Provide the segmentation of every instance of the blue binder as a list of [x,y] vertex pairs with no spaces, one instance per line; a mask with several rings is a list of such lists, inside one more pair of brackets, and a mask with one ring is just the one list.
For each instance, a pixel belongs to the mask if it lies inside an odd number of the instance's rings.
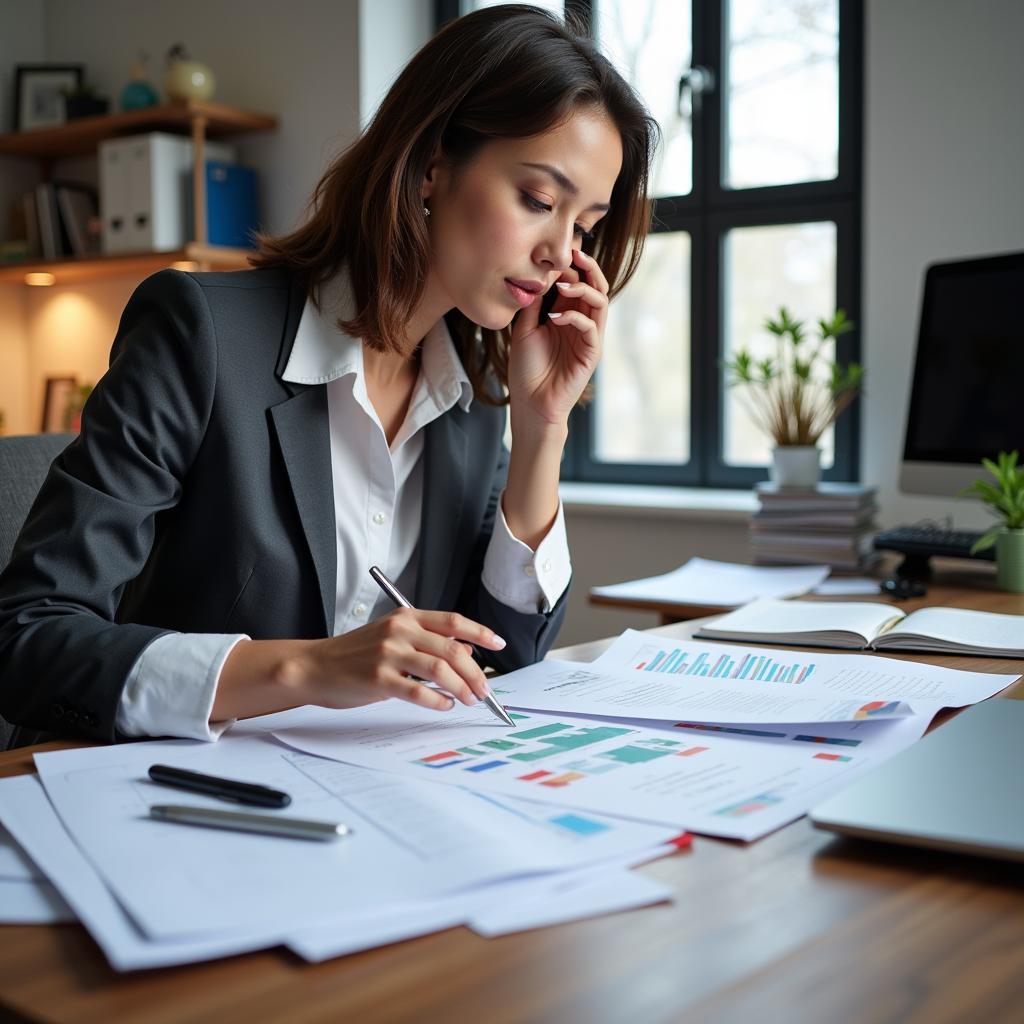
[[256,171],[251,168],[209,160],[206,167],[207,213],[207,237],[211,244],[243,248],[252,248],[252,233],[259,227],[258,186]]

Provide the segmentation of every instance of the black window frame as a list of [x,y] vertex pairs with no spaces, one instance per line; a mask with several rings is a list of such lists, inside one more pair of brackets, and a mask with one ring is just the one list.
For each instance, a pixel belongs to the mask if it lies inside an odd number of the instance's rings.
[[[725,236],[733,228],[830,221],[836,224],[836,302],[855,322],[858,328],[837,340],[837,357],[844,362],[860,359],[862,214],[864,0],[839,0],[839,123],[837,176],[831,180],[734,190],[722,188],[721,175],[725,140],[721,88],[725,49],[724,0],[692,0],[692,65],[712,69],[717,87],[702,97],[701,111],[693,117],[693,185],[689,195],[656,198],[652,233],[688,231],[691,241],[690,459],[686,464],[612,463],[593,459],[593,407],[573,411],[562,471],[562,480],[745,489],[768,476],[768,466],[728,466],[724,459],[724,408],[721,365],[723,340],[722,258]],[[860,401],[848,408],[835,424],[834,463],[822,473],[825,480],[858,480],[860,476]],[[574,11],[591,32],[595,31],[593,0],[566,0],[566,8]],[[438,27],[462,13],[460,0],[434,0]]]

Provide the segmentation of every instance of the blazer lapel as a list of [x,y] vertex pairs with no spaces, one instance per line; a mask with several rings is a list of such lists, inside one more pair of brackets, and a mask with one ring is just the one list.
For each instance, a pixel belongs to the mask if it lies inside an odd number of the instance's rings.
[[[326,386],[297,384],[282,380],[281,384],[292,396],[270,410],[273,426],[279,443],[304,534],[315,568],[323,606],[325,636],[333,635],[335,616],[337,560],[336,529],[333,498],[329,422]],[[307,283],[297,275],[292,283],[288,310],[277,367],[278,378],[285,371],[307,295]]]
[[460,519],[463,508],[467,474],[468,442],[465,426],[467,415],[458,406],[429,424],[425,432],[423,517],[421,531],[419,564],[414,605],[426,609],[439,608],[443,597],[460,531]]

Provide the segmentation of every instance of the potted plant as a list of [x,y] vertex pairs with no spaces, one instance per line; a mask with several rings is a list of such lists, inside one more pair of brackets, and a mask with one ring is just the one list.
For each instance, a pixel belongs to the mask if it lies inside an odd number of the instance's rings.
[[996,462],[983,458],[982,465],[994,479],[995,483],[981,477],[962,491],[961,495],[976,497],[988,506],[988,511],[1000,521],[973,545],[971,553],[989,548],[994,544],[996,548],[997,582],[1002,589],[1017,593],[1024,593],[1024,466],[1018,466],[1018,450],[1010,453],[1000,452]]
[[807,337],[802,321],[793,318],[785,307],[780,307],[777,317],[765,319],[764,327],[775,339],[775,353],[759,360],[746,348],[739,349],[732,360],[725,362],[728,386],[740,388],[743,403],[756,425],[774,440],[772,479],[779,486],[814,487],[820,479],[820,454],[818,443],[822,434],[852,402],[861,391],[864,373],[861,364],[852,361],[845,366],[825,358],[824,349],[828,343],[853,330],[855,325],[840,308],[830,320],[818,319],[816,337]]

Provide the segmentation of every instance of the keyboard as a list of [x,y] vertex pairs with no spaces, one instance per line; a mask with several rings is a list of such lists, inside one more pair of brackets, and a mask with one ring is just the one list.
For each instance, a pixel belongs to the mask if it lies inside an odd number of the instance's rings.
[[898,575],[929,575],[928,558],[933,556],[977,559],[991,561],[995,560],[994,546],[972,555],[971,547],[982,536],[982,532],[952,529],[926,525],[905,525],[881,532],[874,537],[873,545],[876,550],[888,550],[901,553],[906,557],[897,570]]

